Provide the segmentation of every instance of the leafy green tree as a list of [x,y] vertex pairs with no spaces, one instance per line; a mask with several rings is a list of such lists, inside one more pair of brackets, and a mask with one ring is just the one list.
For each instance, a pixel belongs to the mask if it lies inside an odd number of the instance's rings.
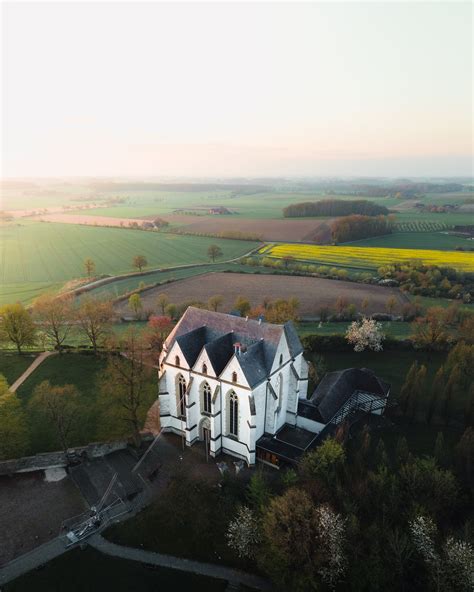
[[26,415],[22,405],[15,393],[11,393],[8,389],[8,384],[4,376],[0,374],[0,460],[6,460],[23,456],[28,448],[29,435],[28,431]]
[[397,441],[395,453],[396,461],[398,466],[400,466],[407,462],[409,457],[409,449],[407,440],[405,436],[401,436]]
[[464,481],[472,486],[474,482],[474,428],[470,426],[465,430],[458,443],[455,450],[456,454],[455,456],[458,473]]
[[438,432],[437,437],[435,442],[434,453],[434,457],[437,462],[439,466],[443,467],[447,466],[448,462],[448,453],[447,451],[444,437],[443,432]]
[[401,388],[399,399],[399,404],[401,408],[404,415],[406,415],[410,406],[412,398],[414,397],[414,390],[416,382],[416,377],[418,373],[418,362],[415,360],[412,364],[406,376],[405,381]]
[[426,421],[430,426],[434,421],[439,403],[443,396],[445,385],[445,373],[444,366],[441,366],[437,371],[434,378],[431,386],[431,390],[428,401],[426,413]]
[[300,467],[303,475],[308,478],[319,478],[328,485],[333,484],[339,471],[342,467],[345,461],[345,452],[342,444],[331,438],[327,438],[321,445],[305,455],[301,461]]
[[165,316],[166,306],[170,303],[168,295],[164,293],[160,293],[162,294],[159,294],[156,300],[156,303],[160,310],[161,310],[162,316]]
[[177,318],[177,314],[178,310],[176,305],[172,303],[171,303],[166,306],[165,311],[166,315],[173,320]]
[[234,304],[234,308],[239,312],[242,317],[244,317],[250,312],[251,308],[250,301],[242,296],[238,296]]
[[214,262],[218,258],[222,257],[223,253],[221,249],[218,245],[213,244],[209,246],[207,253],[209,258]]
[[147,266],[148,262],[146,257],[142,255],[138,255],[134,257],[132,261],[132,265],[141,272],[143,268]]
[[220,306],[222,306],[222,305],[224,301],[224,297],[221,295],[214,295],[209,298],[208,303],[209,308],[214,311],[217,312]]
[[128,302],[129,308],[133,311],[137,318],[140,314],[143,308],[142,301],[140,295],[137,293],[133,293],[129,298]]
[[266,508],[271,496],[271,491],[267,483],[262,471],[258,471],[253,474],[247,487],[246,495],[248,503],[249,503],[252,509],[260,513]]
[[9,340],[14,343],[20,355],[22,352],[22,347],[36,344],[36,326],[30,313],[26,310],[22,304],[18,303],[14,304],[7,304],[0,308],[0,340]]

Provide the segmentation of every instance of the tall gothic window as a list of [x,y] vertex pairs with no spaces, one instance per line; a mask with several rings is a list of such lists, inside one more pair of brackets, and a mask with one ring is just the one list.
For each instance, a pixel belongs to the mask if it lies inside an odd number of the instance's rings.
[[211,397],[212,399],[211,389],[210,385],[206,382],[203,384],[202,391],[202,409],[203,413],[206,413],[211,414]]
[[185,416],[186,412],[186,404],[185,400],[186,388],[186,381],[184,377],[180,374],[177,378],[177,391],[178,407],[180,416]]
[[179,356],[176,355],[175,358],[175,365],[178,367],[180,367],[180,360]]
[[203,362],[202,369],[202,374],[206,375],[207,373],[207,365],[204,363]]
[[236,383],[237,381],[237,374],[238,373],[234,372],[232,374],[232,382]]
[[229,434],[233,436],[238,437],[238,399],[237,394],[233,391],[231,391],[229,397]]

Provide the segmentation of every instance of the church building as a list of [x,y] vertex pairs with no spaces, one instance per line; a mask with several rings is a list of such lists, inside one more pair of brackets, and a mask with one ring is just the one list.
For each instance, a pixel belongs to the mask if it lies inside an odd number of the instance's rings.
[[[310,447],[332,418],[327,415],[328,405],[321,396],[316,402],[307,399],[308,381],[308,365],[303,356],[303,348],[292,322],[280,325],[189,307],[166,340],[159,360],[159,404],[161,429],[181,435],[189,446],[198,441],[205,441],[211,456],[225,453],[244,460],[250,465],[254,465],[257,459],[277,467],[281,461],[294,462]],[[341,383],[337,392],[338,405],[350,409],[350,396],[344,397]],[[389,392],[383,392],[383,403],[371,407],[371,411],[381,413]],[[326,414],[316,411],[321,403]]]

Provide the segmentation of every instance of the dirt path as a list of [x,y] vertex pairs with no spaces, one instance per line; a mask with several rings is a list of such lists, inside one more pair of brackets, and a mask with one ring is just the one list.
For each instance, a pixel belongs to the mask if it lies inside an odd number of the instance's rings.
[[37,356],[30,366],[26,369],[24,373],[13,383],[9,390],[12,392],[16,392],[16,391],[36,369],[44,360],[50,356],[59,353],[55,351],[46,351]]

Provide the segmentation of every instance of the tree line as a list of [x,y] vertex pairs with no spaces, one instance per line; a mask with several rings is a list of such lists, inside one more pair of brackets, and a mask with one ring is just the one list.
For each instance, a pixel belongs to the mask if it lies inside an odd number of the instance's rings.
[[283,209],[283,217],[302,217],[325,216],[333,217],[357,214],[367,216],[376,216],[389,214],[389,210],[385,207],[368,200],[351,200],[329,199],[324,199],[319,201],[291,204]]
[[341,243],[358,240],[375,236],[390,234],[392,231],[392,222],[389,217],[383,216],[350,215],[335,220],[331,225],[331,233],[334,243]]

